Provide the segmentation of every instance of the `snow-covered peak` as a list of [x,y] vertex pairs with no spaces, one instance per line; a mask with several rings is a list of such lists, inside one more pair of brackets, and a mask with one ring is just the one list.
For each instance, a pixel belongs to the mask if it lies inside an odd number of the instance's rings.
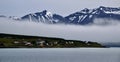
[[95,18],[109,18],[113,19],[111,18],[116,19],[120,19],[120,7],[118,8],[108,7],[100,6],[100,7],[92,9],[90,9],[86,8],[82,10],[71,14],[65,17],[63,17],[60,15],[53,14],[50,12],[46,10],[45,10],[41,12],[32,13],[24,16],[20,19],[25,20],[27,20],[25,19],[32,21],[38,22],[49,23],[53,24],[54,23],[64,23],[68,24],[66,23],[70,24],[68,23],[73,24],[85,24],[92,23]]
[[47,17],[48,16],[51,16],[52,18],[53,14],[52,13],[48,11],[49,12],[46,12]]
[[107,14],[120,14],[120,8],[107,7],[104,7],[103,6],[99,7],[100,10]]
[[84,13],[89,13],[90,10],[87,8],[84,9],[79,12]]
[[102,10],[106,8],[104,6],[100,6],[99,9]]
[[120,8],[119,8],[107,7],[101,6],[97,9],[99,10],[112,12],[113,11],[120,11]]
[[54,15],[49,11],[45,10],[41,12],[43,15],[52,17]]
[[57,22],[64,19],[63,18],[63,17],[53,14],[50,12],[46,10],[43,10],[45,11],[33,13],[26,15],[20,18],[23,20],[33,21],[37,22],[50,23],[56,23],[56,19],[57,21]]

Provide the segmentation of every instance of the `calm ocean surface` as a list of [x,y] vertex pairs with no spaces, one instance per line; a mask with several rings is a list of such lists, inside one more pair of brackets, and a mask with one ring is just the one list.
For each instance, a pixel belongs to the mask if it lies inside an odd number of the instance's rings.
[[120,48],[34,48],[36,49],[32,48],[22,48],[16,49],[18,48],[14,49],[9,48],[5,49],[0,49],[0,62],[120,62]]

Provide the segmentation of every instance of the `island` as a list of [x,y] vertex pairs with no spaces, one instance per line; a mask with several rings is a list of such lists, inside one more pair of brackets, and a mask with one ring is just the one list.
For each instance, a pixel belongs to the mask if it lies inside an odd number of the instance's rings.
[[67,40],[60,38],[45,37],[37,36],[22,35],[10,34],[8,34],[0,33],[0,48],[76,48],[87,47],[102,48],[106,46],[102,46],[100,43],[89,41],[74,40]]

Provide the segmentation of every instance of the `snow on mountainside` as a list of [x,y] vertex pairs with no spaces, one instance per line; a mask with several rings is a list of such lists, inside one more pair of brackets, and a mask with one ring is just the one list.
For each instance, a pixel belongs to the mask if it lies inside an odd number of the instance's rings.
[[52,13],[46,10],[44,10],[44,11],[31,14],[26,15],[20,18],[23,20],[26,20],[38,22],[49,23],[51,24],[56,23],[61,23],[62,22],[64,18],[61,16],[56,14],[52,14]]
[[[46,10],[45,10],[41,12],[39,12],[28,14],[20,18],[12,16],[8,17],[11,19],[22,21],[25,20],[26,22],[26,20],[34,22],[38,22],[36,23],[40,22],[50,24],[64,23],[65,24],[76,24],[81,25],[92,24],[97,21],[95,20],[98,19],[104,19],[102,20],[103,24],[109,24],[107,23],[106,22],[106,21],[109,22],[111,20],[120,21],[120,6],[119,8],[115,8],[109,7],[100,6],[100,7],[94,9],[90,9],[86,8],[82,10],[69,15],[65,17],[61,17],[63,16],[57,14],[53,14],[50,12]],[[5,17],[7,16],[3,16],[1,15],[0,17]],[[97,22],[101,22],[100,20]],[[105,23],[104,21],[105,20]]]
[[83,25],[86,24],[90,24],[94,23],[94,19],[99,18],[103,19],[106,18],[111,19],[115,19],[120,20],[120,8],[116,8],[106,7],[101,6],[98,8],[92,9],[88,9],[86,8],[78,12],[72,14],[66,17],[65,18],[67,22],[68,23],[75,24],[79,24]]

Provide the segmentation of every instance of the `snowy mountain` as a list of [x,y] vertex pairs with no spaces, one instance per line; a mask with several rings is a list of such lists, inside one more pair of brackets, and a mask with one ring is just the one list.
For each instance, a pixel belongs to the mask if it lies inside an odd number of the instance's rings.
[[50,24],[57,23],[62,23],[64,20],[65,19],[61,16],[56,14],[52,14],[52,13],[46,10],[44,10],[44,11],[31,14],[26,15],[20,18],[23,20],[33,21],[37,22],[50,23]]
[[[110,20],[114,20],[113,22],[117,20],[118,21],[120,22],[120,6],[119,8],[115,8],[109,7],[100,6],[100,7],[94,9],[90,9],[86,8],[82,10],[69,15],[65,17],[62,16],[57,14],[53,14],[50,12],[46,10],[45,10],[41,12],[31,13],[19,18],[14,16],[10,16],[9,18],[14,20],[25,21],[27,21],[25,20],[32,22],[30,21],[34,22],[38,22],[36,23],[40,22],[50,24],[56,24],[60,23],[67,24],[76,24],[80,25],[93,24],[97,22],[102,22],[101,24],[108,24],[108,23],[112,21]],[[0,17],[7,17],[5,16],[1,15]],[[97,21],[96,20],[97,18]],[[100,19],[102,20],[99,20]]]
[[[65,21],[66,19],[67,23],[76,24],[81,24],[82,25],[87,24],[91,24],[95,21],[93,20],[97,18],[106,19],[104,18],[111,19],[115,19],[120,20],[120,8],[116,8],[106,7],[101,6],[98,8],[92,9],[88,9],[86,8],[78,12],[76,12],[72,14],[68,15],[70,16],[65,17]],[[108,21],[109,21],[109,20],[108,19]]]

